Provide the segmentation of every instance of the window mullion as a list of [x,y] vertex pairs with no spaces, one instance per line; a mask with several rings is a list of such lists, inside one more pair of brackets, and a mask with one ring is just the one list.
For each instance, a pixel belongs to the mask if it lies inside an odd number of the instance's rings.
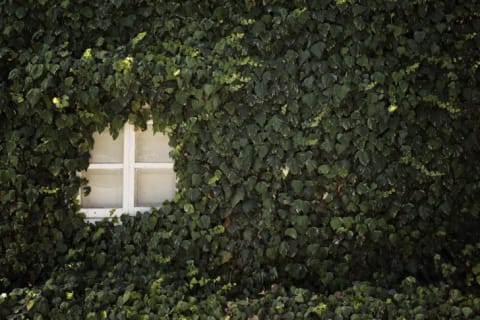
[[128,196],[129,192],[128,187],[128,163],[127,163],[130,145],[128,139],[129,141],[129,130],[128,125],[124,125],[124,137],[123,158],[123,188],[122,207],[122,211],[125,212],[128,210]]
[[130,190],[129,195],[129,213],[131,214],[135,214],[134,208],[135,188],[135,150],[136,146],[135,131],[135,126],[131,124],[129,124],[130,130],[130,139],[129,162],[129,186]]
[[132,214],[132,204],[133,182],[132,184],[133,176],[132,170],[133,168],[132,159],[132,155],[134,151],[134,139],[132,139],[133,131],[133,126],[128,123],[125,125],[124,144],[123,174],[124,177],[123,182],[123,210],[125,213]]

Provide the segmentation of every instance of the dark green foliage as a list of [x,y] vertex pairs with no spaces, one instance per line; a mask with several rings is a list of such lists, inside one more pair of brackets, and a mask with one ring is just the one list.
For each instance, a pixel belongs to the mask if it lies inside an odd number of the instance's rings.
[[[333,317],[333,313],[360,318],[383,317],[453,318],[478,314],[478,301],[464,294],[450,301],[448,289],[480,286],[479,219],[480,209],[479,123],[480,83],[480,5],[475,1],[247,1],[220,3],[205,1],[44,1],[0,2],[0,292],[11,292],[0,301],[2,316],[21,306],[47,317],[59,317],[67,310],[81,318],[96,319],[106,309],[109,315],[134,309],[130,317],[152,314],[210,314],[215,318],[229,312],[234,319],[286,308],[284,318],[316,313],[321,317]],[[114,137],[127,120],[143,128],[151,116],[156,130],[169,129],[178,182],[178,195],[158,211],[125,219],[123,226],[84,224],[75,197],[82,184],[76,173],[87,168],[93,133],[108,127]],[[224,283],[236,282],[231,295],[256,292],[279,282],[288,289],[285,297],[271,293],[250,303],[239,300],[227,308]],[[398,289],[404,300],[395,300],[396,293],[375,286],[394,286],[409,275],[424,283],[449,283],[408,292]],[[341,306],[357,303],[357,290],[369,287],[357,310],[337,311]],[[345,298],[325,295],[311,296],[315,292],[330,293],[347,288]],[[302,303],[292,286],[310,288]],[[150,292],[160,276],[166,279],[160,293]],[[375,287],[361,284],[351,288],[353,281],[374,281]],[[203,282],[198,292],[193,280]],[[431,308],[414,311],[425,304]]]

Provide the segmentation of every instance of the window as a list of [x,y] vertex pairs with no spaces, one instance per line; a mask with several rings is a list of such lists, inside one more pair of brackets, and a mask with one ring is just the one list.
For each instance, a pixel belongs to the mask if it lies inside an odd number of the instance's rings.
[[159,207],[165,200],[172,199],[174,195],[176,178],[173,169],[173,162],[169,155],[170,148],[168,144],[168,137],[160,133],[153,134],[152,122],[148,122],[147,131],[141,131],[130,124],[126,124],[115,141],[107,131],[94,134],[95,145],[92,151],[88,170],[81,175],[89,180],[88,185],[92,191],[88,194],[80,193],[81,211],[86,214],[87,219],[94,220],[110,217],[113,208],[116,214],[126,213],[132,215],[139,211],[145,211],[153,207]]

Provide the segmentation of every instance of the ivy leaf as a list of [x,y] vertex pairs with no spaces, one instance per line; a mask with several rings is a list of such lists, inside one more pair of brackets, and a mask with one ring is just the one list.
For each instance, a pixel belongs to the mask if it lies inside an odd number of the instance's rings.
[[132,40],[132,46],[135,47],[147,34],[147,32],[140,32],[142,33],[138,33],[137,36],[135,36]]
[[283,122],[281,118],[275,115],[269,121],[267,126],[272,128],[276,131],[278,132],[281,131],[282,126]]
[[39,78],[42,74],[44,70],[44,65],[40,64],[36,64],[32,66],[31,71],[31,75],[33,79],[35,79]]
[[84,16],[89,19],[93,18],[94,13],[93,12],[91,8],[89,7],[82,7],[82,10],[81,8],[80,13]]
[[263,82],[257,82],[254,88],[255,94],[259,97],[264,97],[267,93],[267,85]]
[[246,126],[246,130],[247,134],[251,140],[255,139],[256,136],[257,138],[258,130],[258,126],[254,124],[253,124]]
[[256,115],[255,120],[257,124],[261,127],[263,127],[265,124],[267,119],[265,114],[263,113],[259,113],[261,114]]
[[33,307],[35,303],[35,300],[34,299],[30,299],[26,304],[26,307],[27,311],[30,311]]
[[192,184],[192,186],[199,186],[202,182],[202,176],[199,174],[193,174],[191,178]]
[[242,187],[238,187],[233,197],[232,198],[231,203],[231,207],[234,208],[238,203],[244,199],[245,193],[244,188]]
[[263,181],[260,182],[255,185],[255,189],[258,193],[262,195],[267,193],[267,192],[269,185],[269,184]]
[[199,220],[201,228],[208,229],[210,226],[211,221],[210,216],[206,215],[202,215]]
[[366,67],[370,64],[367,63],[369,62],[367,56],[363,55],[361,57],[357,59],[357,64],[362,67]]
[[121,299],[122,304],[126,304],[130,298],[131,294],[131,291],[130,290],[126,290]]
[[207,183],[208,185],[212,185],[216,184],[217,181],[220,180],[221,176],[222,176],[222,172],[220,170],[216,170],[213,176],[209,179]]
[[205,84],[203,87],[203,89],[205,93],[206,96],[209,97],[211,95],[215,88],[214,85],[210,84]]
[[285,231],[285,235],[293,239],[297,239],[297,233],[296,229],[292,228],[287,228]]
[[337,230],[344,225],[343,224],[342,218],[338,217],[333,217],[332,219],[331,217],[330,224],[331,228],[336,231]]
[[398,108],[398,106],[394,104],[391,104],[388,108],[388,112],[392,113],[396,111]]
[[315,105],[316,101],[316,97],[314,93],[305,93],[302,98],[302,102],[306,104],[307,106],[312,107]]
[[188,204],[185,204],[183,208],[186,213],[189,214],[193,214],[195,210],[193,205],[190,203],[186,203]]
[[347,229],[350,229],[354,222],[354,221],[353,217],[349,216],[345,216],[347,217],[343,217],[342,220],[343,223]]
[[67,77],[64,82],[66,87],[71,88],[73,84],[74,78],[72,77]]
[[25,17],[27,13],[27,9],[24,7],[20,7],[22,6],[18,7],[15,11],[15,14],[17,18],[21,19]]
[[268,154],[269,150],[268,146],[263,144],[259,146],[258,145],[258,149],[257,151],[259,159],[262,159]]
[[338,79],[337,75],[336,75],[332,73],[326,73],[322,75],[321,79],[322,87],[324,88],[328,88],[332,86],[337,80]]
[[329,175],[330,171],[330,166],[326,165],[322,165],[318,167],[318,172],[326,176]]
[[105,232],[105,229],[103,228],[99,228],[95,233],[92,238],[92,239],[94,242],[98,241]]
[[265,24],[261,21],[256,21],[252,28],[252,33],[257,36],[261,33],[264,32],[265,32]]
[[42,94],[41,90],[37,88],[31,88],[27,93],[26,97],[32,106],[35,106],[39,100],[41,98]]
[[96,262],[97,266],[101,268],[102,267],[104,266],[106,259],[106,254],[102,252],[102,253],[96,256]]
[[425,39],[426,33],[423,31],[416,31],[414,34],[414,38],[416,42],[420,43]]
[[300,180],[293,180],[291,184],[292,186],[293,191],[298,194],[300,194],[302,192],[303,188],[303,182]]
[[370,161],[370,159],[367,152],[365,150],[361,150],[357,152],[356,156],[360,162],[363,166],[367,166]]
[[231,260],[232,258],[233,257],[231,252],[223,250],[223,251],[220,252],[221,259],[221,263],[224,264]]
[[352,11],[353,15],[356,16],[360,15],[366,11],[367,11],[367,7],[355,4],[354,6],[353,4]]
[[344,99],[350,91],[350,87],[347,85],[343,85],[336,84],[333,88],[333,92],[335,96],[336,97],[340,100]]
[[480,263],[476,264],[472,269],[472,271],[475,275],[479,275],[480,277]]
[[118,8],[123,4],[124,0],[111,0],[111,1],[114,5],[114,6]]
[[326,44],[323,42],[318,42],[313,45],[312,45],[310,49],[313,54],[318,58],[322,58],[323,53],[326,47]]
[[289,250],[289,246],[287,242],[283,241],[280,244],[279,248],[278,252],[279,250],[280,255],[284,257],[288,255]]

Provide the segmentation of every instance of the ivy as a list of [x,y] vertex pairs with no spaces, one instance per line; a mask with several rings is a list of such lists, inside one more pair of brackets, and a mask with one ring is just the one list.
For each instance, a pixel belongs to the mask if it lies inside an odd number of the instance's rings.
[[[95,3],[42,1],[4,2],[0,7],[0,209],[0,314],[3,318],[40,315],[45,318],[78,317],[86,318],[192,317],[200,314],[237,319],[273,315],[284,318],[323,317],[418,317],[473,318],[478,311],[476,298],[465,291],[479,289],[478,230],[480,226],[478,144],[479,64],[479,4],[442,1],[251,1],[220,3],[193,0],[184,2],[112,1]],[[122,225],[106,222],[93,225],[84,222],[75,194],[89,183],[76,175],[87,168],[94,134],[108,127],[114,137],[128,120],[142,129],[151,118],[156,131],[168,131],[178,181],[176,198],[147,213],[121,219]],[[263,297],[244,298],[263,290]]]

